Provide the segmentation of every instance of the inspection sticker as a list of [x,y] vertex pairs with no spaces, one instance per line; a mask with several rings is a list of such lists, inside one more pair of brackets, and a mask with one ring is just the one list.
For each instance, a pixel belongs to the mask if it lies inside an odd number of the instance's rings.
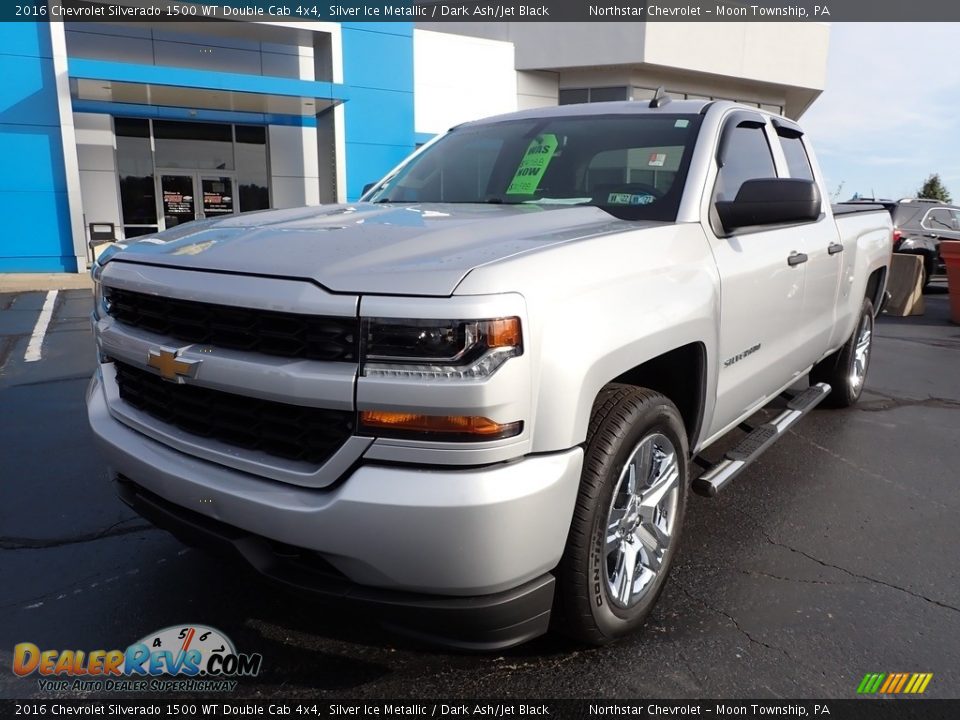
[[648,166],[660,167],[664,166],[667,157],[666,153],[651,153],[650,158],[649,156]]
[[512,194],[529,195],[535,192],[558,146],[558,141],[556,135],[549,133],[540,135],[533,139],[527,148],[519,166],[510,184],[506,190],[506,194]]

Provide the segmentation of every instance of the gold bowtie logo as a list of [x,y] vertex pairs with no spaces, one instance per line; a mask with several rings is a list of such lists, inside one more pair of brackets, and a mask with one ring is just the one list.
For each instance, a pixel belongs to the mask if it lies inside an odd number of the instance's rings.
[[201,360],[178,358],[179,350],[171,350],[162,348],[149,350],[147,364],[158,371],[162,378],[169,381],[182,382],[184,377],[194,377]]

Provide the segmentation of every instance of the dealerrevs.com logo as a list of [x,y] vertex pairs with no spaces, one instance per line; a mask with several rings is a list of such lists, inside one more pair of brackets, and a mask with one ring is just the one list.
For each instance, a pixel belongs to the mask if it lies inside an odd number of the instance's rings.
[[257,676],[261,670],[262,656],[258,653],[238,653],[232,641],[219,630],[204,625],[187,624],[165,628],[148,635],[124,649],[70,650],[42,649],[32,642],[22,642],[14,647],[12,671],[19,677],[37,675],[40,691],[62,691],[67,690],[121,692],[166,691],[232,691],[237,685],[236,678]]

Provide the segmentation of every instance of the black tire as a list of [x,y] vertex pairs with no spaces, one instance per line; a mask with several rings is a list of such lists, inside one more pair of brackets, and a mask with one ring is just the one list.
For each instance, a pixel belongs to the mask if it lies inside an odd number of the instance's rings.
[[936,264],[935,258],[931,255],[925,255],[923,265],[922,290],[925,292],[928,288],[934,274],[935,274]]
[[[872,342],[874,326],[874,309],[871,301],[865,297],[852,335],[841,348],[815,365],[810,374],[810,383],[827,382],[833,390],[823,401],[824,406],[836,408],[845,408],[854,405],[860,398],[865,382],[872,353]],[[867,351],[861,372],[855,372],[857,360],[857,345],[865,326],[869,333]]]
[[[594,403],[587,437],[581,483],[568,540],[558,571],[558,591],[554,619],[556,628],[580,641],[593,645],[602,645],[639,628],[654,606],[667,578],[679,543],[688,490],[688,443],[682,418],[675,405],[662,394],[628,385],[610,384],[602,389]],[[652,447],[652,456],[650,477],[673,478],[673,462],[665,458],[675,458],[678,477],[676,489],[664,494],[672,510],[659,516],[661,520],[672,517],[667,545],[653,579],[647,580],[635,604],[620,605],[608,587],[610,554],[606,554],[609,516],[614,510],[614,491],[622,489],[621,474],[636,448]],[[632,574],[628,594],[650,571],[642,566],[640,575]],[[649,527],[639,507],[635,505],[634,526]],[[633,536],[618,542],[621,548],[633,547]],[[671,444],[674,453],[663,455],[660,451]],[[631,513],[626,513],[622,522],[627,523]]]

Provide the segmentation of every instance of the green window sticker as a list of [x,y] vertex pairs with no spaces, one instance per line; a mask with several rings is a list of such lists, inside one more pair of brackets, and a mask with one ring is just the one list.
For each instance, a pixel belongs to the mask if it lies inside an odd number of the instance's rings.
[[532,140],[527,148],[511,182],[506,191],[510,195],[531,195],[536,191],[558,146],[558,141],[555,134],[547,133],[538,136]]

